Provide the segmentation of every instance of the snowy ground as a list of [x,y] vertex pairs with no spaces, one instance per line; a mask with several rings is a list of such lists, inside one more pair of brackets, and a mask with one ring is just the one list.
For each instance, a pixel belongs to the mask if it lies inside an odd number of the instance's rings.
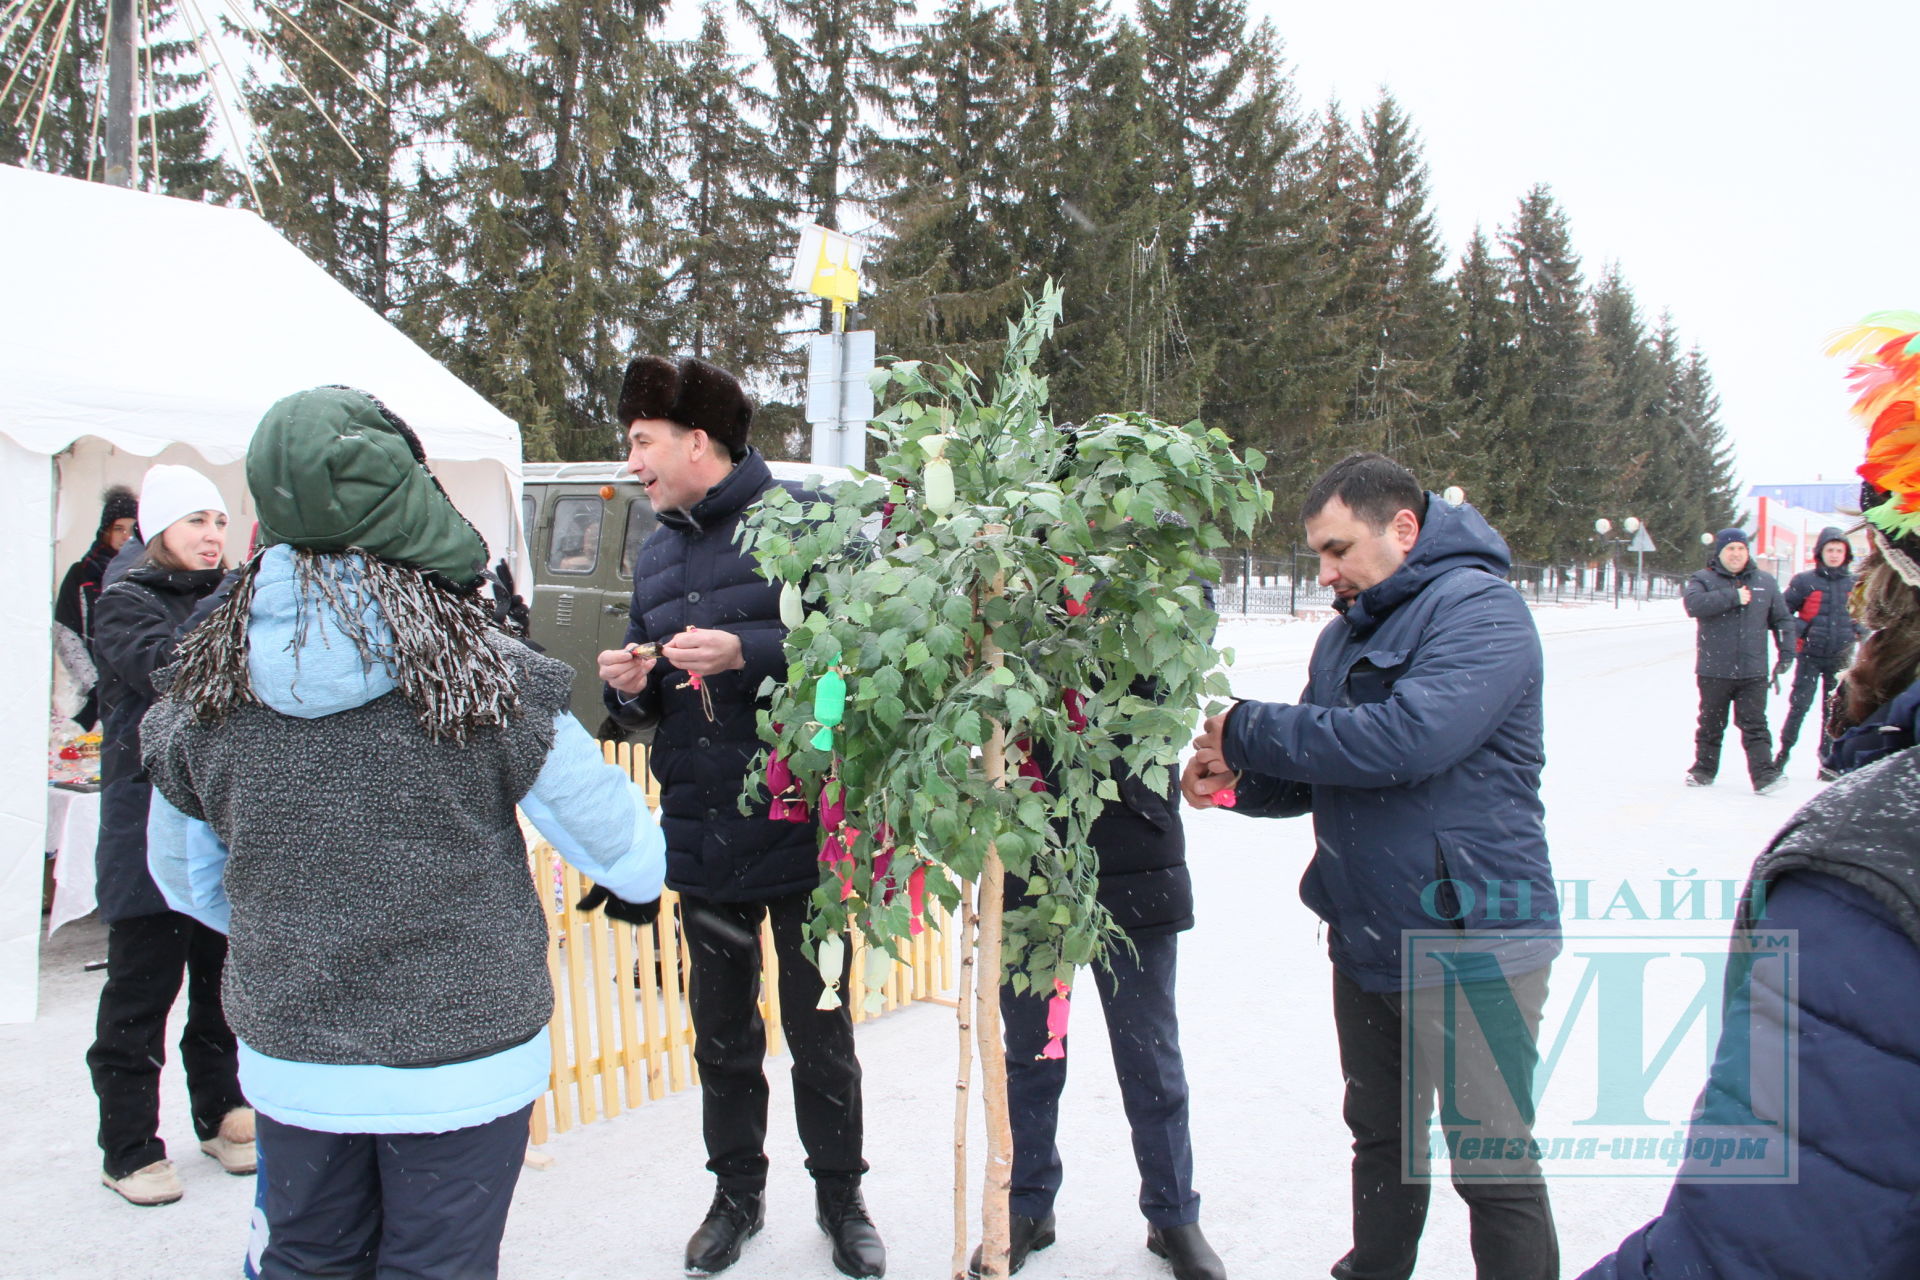
[[[1208,813],[1187,818],[1200,924],[1182,942],[1181,1001],[1204,1224],[1235,1277],[1318,1277],[1347,1247],[1346,1137],[1330,1014],[1330,968],[1295,885],[1312,847],[1311,826]],[[1674,603],[1542,610],[1550,736],[1546,796],[1557,875],[1593,881],[1595,916],[1625,879],[1652,912],[1669,869],[1737,881],[1770,835],[1815,790],[1810,755],[1797,762],[1785,793],[1761,799],[1748,790],[1732,736],[1719,787],[1683,789],[1694,711],[1691,628]],[[98,1185],[92,1098],[83,1063],[101,976],[80,966],[104,954],[103,929],[93,919],[65,928],[44,950],[40,1020],[0,1029],[0,1077],[12,1082],[0,1158],[11,1193],[0,1199],[0,1276],[140,1279],[237,1276],[252,1188],[197,1154],[174,1065],[166,1078],[164,1131],[188,1188],[174,1206],[136,1211]],[[688,1091],[553,1140],[551,1169],[524,1173],[504,1247],[503,1275],[514,1280],[615,1275],[651,1280],[678,1276],[682,1247],[711,1194],[702,1166],[697,1094]],[[890,1275],[923,1280],[944,1276],[950,1247],[951,1012],[925,1005],[865,1025],[859,1035],[867,1083],[868,1201],[891,1250]],[[1131,1156],[1100,1019],[1088,1008],[1074,1021],[1073,1078],[1063,1105],[1061,1142],[1069,1174],[1058,1205],[1060,1241],[1028,1264],[1032,1279],[1166,1275],[1165,1265],[1144,1252]],[[777,1073],[770,1146],[774,1166],[767,1227],[731,1274],[745,1280],[833,1277]],[[1577,1275],[1661,1205],[1664,1179],[1555,1179],[1553,1190],[1567,1276]],[[1295,698],[1318,623],[1228,622],[1221,642],[1237,649],[1234,686],[1243,697]],[[1464,1210],[1448,1188],[1436,1188],[1419,1275],[1470,1277]],[[1572,1133],[1594,1070],[1579,1063],[1575,1042],[1543,1103],[1541,1132]],[[1702,1078],[1703,1041],[1695,1033],[1649,1106],[1680,1117]],[[1578,925],[1596,934],[1653,928],[1725,938],[1723,919],[1652,925],[1617,917]],[[1664,1004],[1683,1004],[1700,979],[1651,996],[1650,1045],[1658,1045]],[[1571,993],[1579,962],[1564,958],[1555,978],[1556,1001]]]

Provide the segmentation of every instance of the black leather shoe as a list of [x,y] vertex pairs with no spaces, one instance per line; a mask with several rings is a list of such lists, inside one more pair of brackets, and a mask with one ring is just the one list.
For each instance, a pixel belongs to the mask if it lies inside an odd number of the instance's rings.
[[688,1242],[685,1259],[685,1271],[688,1276],[710,1276],[720,1273],[738,1261],[745,1242],[764,1227],[764,1196],[761,1191],[721,1187],[717,1190],[706,1217]]
[[[1040,1219],[1019,1214],[1010,1214],[1010,1229],[1009,1274],[1020,1272],[1030,1253],[1044,1249],[1056,1241],[1055,1216],[1050,1213]],[[976,1246],[970,1263],[969,1276],[980,1277],[982,1265],[982,1249]]]
[[832,1242],[832,1261],[842,1274],[852,1277],[884,1277],[886,1266],[885,1247],[868,1214],[857,1180],[821,1179],[816,1182],[817,1223]]
[[1147,1242],[1148,1251],[1169,1261],[1175,1280],[1226,1280],[1226,1272],[1222,1261],[1206,1240],[1198,1224],[1194,1223],[1161,1229],[1150,1227]]

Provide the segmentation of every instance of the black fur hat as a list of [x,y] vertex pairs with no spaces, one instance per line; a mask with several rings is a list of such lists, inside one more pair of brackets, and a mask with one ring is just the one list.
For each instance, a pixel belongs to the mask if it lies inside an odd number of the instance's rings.
[[138,500],[132,489],[123,485],[113,485],[103,493],[103,505],[97,536],[103,535],[119,519],[128,518],[138,520]]
[[736,378],[712,364],[690,357],[675,361],[657,356],[642,356],[631,361],[625,373],[617,407],[619,421],[623,428],[638,419],[666,419],[685,427],[705,431],[709,437],[727,448],[735,462],[746,456],[754,406]]

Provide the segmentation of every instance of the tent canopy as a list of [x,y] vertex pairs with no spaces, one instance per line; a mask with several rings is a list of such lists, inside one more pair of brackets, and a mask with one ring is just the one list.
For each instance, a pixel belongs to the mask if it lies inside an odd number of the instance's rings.
[[343,383],[376,395],[416,431],[449,495],[486,538],[494,557],[522,558],[517,526],[521,447],[518,427],[253,214],[0,166],[0,275],[8,284],[0,316],[0,566],[0,591],[16,624],[0,632],[0,661],[17,677],[0,684],[0,1022],[32,1018],[36,983],[52,598],[58,574],[85,552],[96,528],[102,487],[114,481],[134,485],[155,460],[202,468],[222,490],[234,518],[231,553],[244,552],[252,515],[241,470],[248,439],[267,407],[285,395],[318,385]]

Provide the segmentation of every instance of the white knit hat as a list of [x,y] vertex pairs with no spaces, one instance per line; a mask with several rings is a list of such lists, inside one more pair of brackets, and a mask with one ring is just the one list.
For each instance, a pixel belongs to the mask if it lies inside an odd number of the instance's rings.
[[141,487],[138,520],[142,536],[148,544],[156,543],[165,529],[182,518],[203,510],[214,510],[228,515],[227,505],[213,482],[192,468],[180,465],[160,464],[147,471]]

